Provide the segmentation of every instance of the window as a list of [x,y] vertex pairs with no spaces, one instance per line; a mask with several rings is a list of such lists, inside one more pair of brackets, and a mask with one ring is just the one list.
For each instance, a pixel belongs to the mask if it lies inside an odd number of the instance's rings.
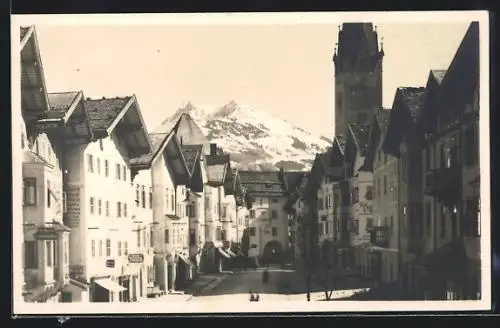
[[173,211],[175,208],[175,202],[173,190],[172,189],[171,200],[171,210]]
[[99,257],[102,257],[103,255],[103,241],[101,240],[99,240]]
[[425,208],[426,228],[425,226],[426,231],[426,235],[431,238],[431,234],[432,230],[431,231],[432,222],[431,224],[432,219],[431,204],[432,203],[428,202],[425,204]]
[[52,245],[52,241],[47,241],[45,242],[46,248],[46,264],[48,267],[52,267],[53,263],[53,255],[52,250],[53,252]]
[[149,189],[150,189],[149,192],[149,208],[152,209],[153,207],[153,194],[151,186]]
[[272,203],[277,203],[280,201],[276,198],[273,198],[272,201]]
[[94,214],[94,205],[95,207],[94,201],[94,197],[90,197],[90,214]]
[[441,238],[444,238],[446,235],[446,217],[445,208],[446,207],[442,206],[441,211],[441,220],[440,224],[441,228],[441,233],[440,231]]
[[142,186],[141,197],[142,204],[142,208],[146,208],[146,197],[145,188],[146,187]]
[[271,213],[271,218],[273,219],[277,219],[278,217],[278,215],[277,210],[272,210]]
[[105,213],[106,217],[109,217],[110,216],[109,207],[109,201],[106,201],[105,204]]
[[123,203],[123,216],[126,217],[128,216],[127,209],[127,204],[125,203]]
[[101,139],[99,139],[99,147],[102,152],[103,150],[103,140]]
[[278,231],[277,227],[272,227],[272,235],[273,237],[277,237],[278,233]]
[[50,182],[51,181],[47,180],[47,208],[50,208],[51,206],[51,195]]
[[373,186],[369,185],[371,186],[367,186],[366,192],[365,196],[366,200],[372,200],[373,198]]
[[122,255],[122,245],[121,241],[118,241],[117,250],[117,255],[120,256]]
[[153,227],[150,227],[150,247],[154,247],[154,234]]
[[126,240],[124,243],[124,255],[128,255],[128,243]]
[[98,199],[98,215],[101,215],[102,211],[102,203],[101,199]]
[[87,157],[88,166],[88,170],[91,174],[92,173],[94,172],[93,161],[93,156],[90,154],[88,154]]
[[96,254],[96,249],[95,240],[91,240],[91,257],[94,258],[95,258]]
[[121,217],[121,202],[117,202],[117,217]]
[[464,146],[465,154],[465,165],[472,166],[476,164],[478,160],[479,156],[479,149],[478,136],[476,133],[476,127],[470,127],[466,129],[464,137],[465,137],[465,148]]
[[64,241],[63,252],[64,264],[68,264],[69,260],[69,256],[68,251],[69,251],[68,242],[66,241]]
[[123,180],[126,181],[127,179],[127,168],[124,164],[123,169]]
[[36,269],[38,268],[38,264],[37,247],[36,241],[25,241],[24,244],[24,251],[25,255],[24,262],[24,267],[27,269]]
[[255,236],[256,234],[256,229],[255,227],[251,227],[249,231],[250,236]]
[[107,257],[111,256],[111,241],[110,239],[106,239],[106,255]]
[[359,201],[359,188],[357,187],[356,186],[353,190],[353,203],[358,203]]
[[66,213],[67,211],[67,196],[66,192],[62,192],[62,207],[63,213]]
[[100,176],[101,171],[100,158],[96,158],[97,174],[99,174]]
[[369,229],[373,227],[373,218],[367,218],[366,224],[366,228]]
[[251,244],[250,248],[254,248],[253,249],[257,248],[257,245],[255,244]]
[[425,148],[425,171],[428,171],[432,169],[431,162],[432,164],[432,149],[430,145],[429,146]]
[[135,203],[136,201],[136,206],[139,207],[140,203],[140,187],[137,183],[136,188],[136,196]]
[[384,194],[387,194],[387,176],[384,176],[383,182],[384,184]]
[[117,180],[121,180],[121,166],[120,164],[116,164],[116,178]]
[[250,210],[250,218],[255,218],[255,210]]
[[105,160],[104,163],[104,169],[105,173],[104,171],[106,177],[110,176],[109,175],[109,164],[108,160]]

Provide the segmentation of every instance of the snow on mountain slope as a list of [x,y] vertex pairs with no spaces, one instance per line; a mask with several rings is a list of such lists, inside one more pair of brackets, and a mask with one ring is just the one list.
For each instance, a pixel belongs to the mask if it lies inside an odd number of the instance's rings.
[[231,155],[231,159],[235,167],[247,169],[267,169],[276,168],[282,165],[285,169],[294,170],[303,170],[310,169],[313,160],[316,153],[323,152],[331,145],[331,141],[326,137],[315,136],[310,133],[292,125],[284,120],[275,117],[265,112],[246,107],[240,107],[234,100],[215,110],[205,110],[195,107],[190,102],[165,121],[174,121],[183,113],[189,113],[211,142],[215,143],[225,151]]

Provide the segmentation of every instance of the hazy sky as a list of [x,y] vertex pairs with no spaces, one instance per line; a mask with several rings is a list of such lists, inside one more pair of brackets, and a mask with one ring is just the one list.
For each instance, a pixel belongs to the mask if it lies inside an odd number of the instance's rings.
[[[121,96],[136,94],[149,131],[153,130],[160,122],[188,101],[201,108],[219,107],[231,100],[271,113],[313,133],[332,137],[334,121],[334,78],[332,56],[338,33],[337,24],[325,25],[276,25],[202,26],[198,25],[118,26],[62,26],[36,25],[48,92],[83,90],[86,97]],[[378,24],[379,39],[384,38],[383,105],[391,107],[396,86],[424,86],[430,68],[447,68],[467,28],[469,23],[444,23]]]

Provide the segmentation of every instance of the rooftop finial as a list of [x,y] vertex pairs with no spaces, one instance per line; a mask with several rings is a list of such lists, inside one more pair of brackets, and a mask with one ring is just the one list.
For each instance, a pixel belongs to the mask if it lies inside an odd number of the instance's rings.
[[381,49],[383,52],[383,45],[384,37],[381,37]]
[[334,51],[334,55],[337,55],[338,43],[337,41],[335,44]]

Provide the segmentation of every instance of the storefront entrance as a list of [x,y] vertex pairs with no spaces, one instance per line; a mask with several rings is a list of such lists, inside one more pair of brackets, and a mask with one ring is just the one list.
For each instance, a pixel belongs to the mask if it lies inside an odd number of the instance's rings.
[[130,285],[131,277],[128,275],[124,276],[122,276],[118,278],[118,280],[119,284],[125,288],[127,290],[125,290],[119,294],[119,301],[122,302],[129,302],[131,301],[130,296]]

